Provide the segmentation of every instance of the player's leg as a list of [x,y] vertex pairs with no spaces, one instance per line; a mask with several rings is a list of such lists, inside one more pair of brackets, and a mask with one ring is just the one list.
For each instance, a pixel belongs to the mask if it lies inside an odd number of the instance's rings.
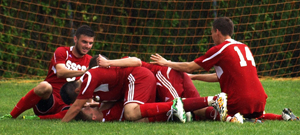
[[183,74],[180,72],[173,70],[170,68],[166,67],[162,67],[162,69],[157,72],[155,76],[158,81],[157,96],[160,102],[168,102],[178,97],[182,97],[183,90]]
[[45,99],[49,98],[52,92],[52,86],[48,83],[49,82],[43,81],[34,88],[28,92],[25,96],[20,99],[20,100],[11,112],[11,116],[14,118],[18,117],[19,115],[28,109],[29,109],[35,106],[41,99]]

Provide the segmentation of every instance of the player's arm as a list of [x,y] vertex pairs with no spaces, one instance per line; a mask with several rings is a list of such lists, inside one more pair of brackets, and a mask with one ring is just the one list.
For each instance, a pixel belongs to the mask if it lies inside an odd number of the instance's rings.
[[88,100],[89,99],[76,99],[75,101],[71,106],[64,117],[63,116],[62,122],[68,122],[72,120],[81,110],[84,105]]
[[170,67],[175,70],[184,72],[188,72],[189,73],[201,68],[201,66],[200,66],[196,63],[194,61],[190,62],[172,62],[167,60],[158,54],[154,54],[156,55],[151,55],[150,59],[154,61],[149,63],[158,64],[162,66],[166,66]]
[[56,64],[56,69],[57,73],[56,73],[58,78],[67,78],[80,76],[84,74],[85,72],[86,71],[77,70],[79,71],[75,70],[70,70],[66,68],[65,64]]
[[105,67],[113,66],[116,67],[126,67],[141,66],[142,64],[141,60],[139,58],[135,57],[131,57],[120,59],[109,60],[99,54],[99,56],[98,61],[100,66]]
[[193,80],[198,80],[208,82],[218,82],[219,81],[217,77],[216,73],[213,73],[209,74],[188,74],[189,77]]

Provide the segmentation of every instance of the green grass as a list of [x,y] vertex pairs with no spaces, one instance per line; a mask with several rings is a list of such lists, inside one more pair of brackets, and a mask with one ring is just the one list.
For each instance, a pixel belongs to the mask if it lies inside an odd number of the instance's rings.
[[[160,123],[145,123],[123,122],[108,122],[104,123],[90,122],[83,122],[73,121],[69,123],[62,123],[58,120],[23,120],[19,117],[13,120],[12,119],[0,121],[0,135],[5,134],[9,135],[16,134],[70,134],[74,135],[85,134],[147,134],[151,135],[154,134],[173,134],[217,134],[264,134],[300,134],[299,125],[300,125],[300,121],[266,121],[262,124],[246,123],[242,124],[219,122],[207,122],[200,121],[183,124],[179,123],[168,123],[164,122]],[[267,103],[265,111],[268,113],[272,113],[281,114],[282,109],[286,107],[291,108],[296,115],[300,115],[300,80],[289,80],[285,81],[269,80],[263,80],[262,83],[268,95]],[[38,82],[17,83],[16,81],[7,81],[5,82],[0,82],[0,115],[8,114],[22,96],[26,94],[31,89],[36,86]],[[214,95],[220,92],[219,83],[207,83],[196,81],[195,84],[202,96]],[[25,111],[22,115],[34,115],[32,109]]]

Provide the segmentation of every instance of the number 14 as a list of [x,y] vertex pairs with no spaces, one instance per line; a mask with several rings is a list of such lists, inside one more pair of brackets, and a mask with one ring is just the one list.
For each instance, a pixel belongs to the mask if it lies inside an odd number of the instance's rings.
[[[234,49],[237,53],[240,59],[240,63],[241,67],[247,66],[247,63],[244,58],[240,50],[236,45],[234,48]],[[252,65],[255,66],[256,66],[255,63],[254,59],[250,50],[248,47],[245,47],[245,51],[247,60],[251,61]]]

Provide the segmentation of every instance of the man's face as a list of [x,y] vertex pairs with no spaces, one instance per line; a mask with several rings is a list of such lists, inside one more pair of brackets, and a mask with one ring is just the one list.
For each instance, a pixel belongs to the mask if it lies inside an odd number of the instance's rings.
[[90,37],[85,35],[79,35],[81,36],[77,39],[76,35],[74,38],[75,46],[75,48],[79,55],[84,55],[88,53],[92,47],[94,42],[94,37]]
[[93,107],[87,106],[83,108],[82,107],[82,112],[90,118],[90,120],[95,121],[99,121],[101,122],[103,118],[103,116],[100,111],[98,111],[97,107]]

